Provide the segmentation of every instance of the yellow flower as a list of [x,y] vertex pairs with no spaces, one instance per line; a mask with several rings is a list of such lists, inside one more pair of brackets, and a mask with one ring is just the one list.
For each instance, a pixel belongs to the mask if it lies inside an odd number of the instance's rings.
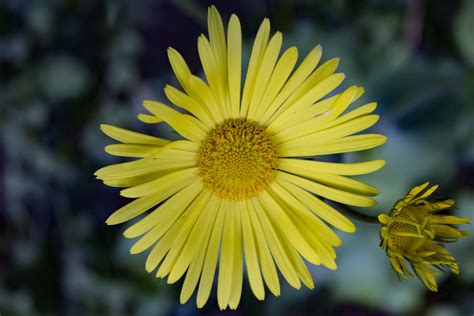
[[280,294],[279,272],[293,287],[300,288],[302,283],[313,289],[313,282],[304,260],[336,270],[334,246],[341,246],[341,240],[327,224],[346,232],[356,231],[352,222],[320,199],[325,198],[346,204],[365,207],[374,205],[375,201],[369,197],[380,193],[375,187],[346,177],[376,171],[385,164],[380,160],[348,164],[307,160],[308,156],[335,154],[370,149],[386,142],[386,136],[374,134],[353,135],[375,124],[379,116],[371,114],[377,106],[373,102],[349,111],[348,107],[362,95],[363,89],[355,86],[326,98],[342,82],[344,75],[336,72],[339,59],[330,59],[317,68],[321,55],[321,46],[316,46],[296,68],[298,53],[295,47],[288,48],[279,58],[283,36],[278,32],[270,38],[270,23],[266,18],[261,25],[255,39],[241,92],[242,60],[242,37],[239,19],[234,14],[230,18],[226,35],[221,17],[215,8],[211,6],[208,16],[209,39],[202,34],[198,40],[198,50],[207,82],[192,74],[182,56],[171,47],[168,51],[169,60],[183,91],[168,85],[164,91],[170,102],[185,112],[155,101],[145,101],[144,106],[152,114],[140,114],[138,118],[145,123],[165,122],[185,139],[171,141],[107,125],[101,127],[104,133],[121,143],[107,146],[106,151],[112,155],[140,158],[134,161],[104,167],[96,172],[96,176],[109,186],[122,187],[121,196],[136,199],[113,213],[106,221],[111,225],[122,223],[157,207],[126,230],[123,234],[128,238],[140,237],[131,249],[131,253],[140,253],[152,247],[146,262],[146,270],[150,272],[158,268],[156,277],[168,277],[168,283],[174,283],[185,275],[181,296],[182,304],[188,300],[197,287],[197,306],[202,307],[208,300],[218,265],[217,298],[220,309],[237,308],[241,296],[244,262],[252,291],[260,301],[265,297],[264,283],[276,297]]
[[451,208],[456,202],[452,199],[432,201],[428,199],[438,186],[433,186],[423,192],[428,187],[429,181],[419,186],[414,187],[404,199],[397,201],[389,215],[383,214],[379,215],[379,220],[382,224],[381,233],[381,246],[387,253],[392,267],[398,274],[407,280],[407,275],[412,276],[405,263],[406,259],[419,279],[432,291],[437,291],[437,284],[434,276],[439,274],[438,270],[442,272],[446,272],[445,268],[449,268],[454,274],[459,274],[458,264],[453,256],[439,242],[452,242],[468,234],[451,225],[468,223],[470,219],[447,215],[436,215],[437,212]]

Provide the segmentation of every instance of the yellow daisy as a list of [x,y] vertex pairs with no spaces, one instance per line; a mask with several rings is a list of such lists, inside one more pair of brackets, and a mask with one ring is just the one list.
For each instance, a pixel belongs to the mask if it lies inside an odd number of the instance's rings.
[[439,274],[438,270],[445,273],[445,268],[449,268],[454,274],[459,274],[458,264],[455,259],[439,242],[452,242],[468,234],[451,225],[468,223],[470,219],[447,215],[436,215],[437,212],[451,208],[456,202],[452,199],[433,201],[428,199],[438,186],[433,186],[424,191],[428,187],[429,181],[422,185],[414,187],[402,200],[397,201],[389,215],[383,214],[379,215],[379,220],[382,224],[381,233],[381,247],[386,251],[393,269],[400,276],[407,279],[407,275],[413,276],[405,264],[405,260],[409,262],[417,277],[432,291],[437,291],[437,284],[434,276]]
[[313,289],[312,278],[303,259],[314,264],[336,269],[334,247],[341,245],[341,239],[329,228],[328,223],[345,232],[355,232],[354,224],[322,200],[324,198],[351,205],[366,207],[376,204],[371,197],[379,192],[375,187],[346,177],[376,171],[385,164],[380,160],[348,164],[308,160],[309,156],[336,154],[373,148],[385,142],[386,136],[371,134],[353,135],[375,124],[379,117],[372,114],[377,104],[370,103],[349,111],[348,107],[362,95],[363,89],[355,86],[326,98],[342,82],[344,75],[336,72],[339,59],[332,59],[317,67],[321,56],[321,46],[316,46],[296,68],[298,53],[294,46],[281,53],[282,34],[278,32],[270,38],[270,24],[268,18],[263,21],[256,36],[242,89],[242,38],[239,18],[231,15],[226,33],[220,16],[214,6],[208,12],[209,38],[202,34],[198,40],[198,50],[206,80],[192,74],[182,56],[171,47],[168,51],[169,61],[183,90],[167,85],[164,91],[170,102],[183,111],[156,101],[144,101],[144,107],[152,114],[140,114],[138,118],[145,123],[167,122],[184,140],[170,141],[108,125],[101,126],[104,133],[121,143],[107,146],[106,151],[112,155],[140,158],[134,161],[104,167],[95,174],[109,186],[122,187],[121,196],[136,199],[114,213],[106,220],[109,225],[123,223],[157,207],[123,232],[126,238],[139,238],[131,249],[131,253],[140,253],[150,248],[145,269],[150,272],[157,269],[156,276],[162,278],[168,276],[168,283],[174,283],[185,275],[180,302],[185,303],[197,288],[197,306],[202,307],[208,300],[218,266],[217,298],[220,309],[237,308],[241,297],[244,263],[252,291],[260,301],[265,297],[264,283],[276,297],[280,294],[279,272],[294,288],[300,288],[302,283]]

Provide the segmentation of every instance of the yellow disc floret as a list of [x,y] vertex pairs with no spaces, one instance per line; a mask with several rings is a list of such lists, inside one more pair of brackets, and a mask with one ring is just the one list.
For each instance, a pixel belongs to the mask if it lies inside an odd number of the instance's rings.
[[212,129],[202,143],[198,153],[199,174],[202,178],[205,186],[221,198],[229,200],[241,200],[253,197],[263,190],[272,182],[277,161],[276,147],[271,137],[263,127],[254,122],[242,118],[226,120]]

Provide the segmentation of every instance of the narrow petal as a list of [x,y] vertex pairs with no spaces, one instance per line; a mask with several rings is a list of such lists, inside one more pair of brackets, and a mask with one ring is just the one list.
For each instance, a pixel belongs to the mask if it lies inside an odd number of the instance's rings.
[[182,288],[180,299],[181,305],[187,302],[193,293],[198,283],[200,275],[202,273],[205,256],[208,248],[211,234],[214,229],[216,223],[217,213],[220,206],[214,210],[211,218],[212,224],[206,231],[206,232],[198,245],[196,245],[197,252],[194,259],[191,262],[188,270]]
[[210,90],[214,98],[219,105],[219,109],[226,118],[228,115],[225,91],[226,89],[226,81],[223,81],[222,72],[219,66],[216,54],[217,53],[211,46],[211,44],[205,36],[201,35],[198,39],[198,50],[201,61],[202,66],[208,82]]
[[[150,247],[158,240],[164,235],[169,233],[170,230],[173,231],[172,227],[176,225],[182,225],[179,223],[183,222],[182,215],[188,217],[192,217],[193,212],[201,212],[198,210],[193,210],[201,207],[202,209],[202,205],[206,203],[206,199],[209,196],[203,194],[197,199],[196,199],[192,205],[194,207],[192,211],[188,208],[190,201],[184,201],[188,203],[182,204],[182,208],[177,209],[176,214],[169,213],[163,215],[164,219],[145,233],[142,237],[135,242],[130,251],[133,254],[141,253]],[[167,210],[166,208],[163,210],[164,214]],[[174,230],[178,229],[175,226]],[[154,215],[153,214],[149,215],[150,216]],[[147,224],[146,222],[143,224]],[[191,224],[187,224],[188,226]]]
[[189,68],[184,59],[179,52],[169,46],[168,51],[168,57],[173,70],[179,82],[185,91],[189,94],[191,90],[188,81],[188,79],[192,74]]
[[207,128],[198,120],[194,117],[186,114],[182,114],[163,104],[159,102],[151,101],[144,101],[145,108],[158,117],[162,118],[165,122],[171,126],[174,130],[187,139],[199,143],[206,135]]
[[242,226],[243,240],[244,252],[247,270],[248,277],[251,288],[255,296],[260,300],[264,300],[265,296],[265,292],[260,268],[258,260],[258,255],[256,243],[249,213],[251,212],[245,207],[245,202],[241,202],[242,205],[240,210]]
[[312,248],[302,236],[299,231],[291,220],[283,210],[281,206],[265,191],[263,191],[258,195],[258,200],[264,210],[272,210],[272,220],[274,220],[276,225],[283,228],[284,226],[284,232],[287,238],[291,241],[292,245],[296,248],[301,255],[310,262],[316,263],[320,260],[317,255]]
[[226,117],[221,106],[219,106],[217,101],[210,87],[200,78],[196,76],[189,76],[189,82],[191,89],[196,96],[195,98],[204,106],[205,106],[207,110],[212,116],[214,122],[219,123],[223,121]]
[[203,210],[195,222],[192,228],[180,254],[177,258],[170,272],[167,283],[172,284],[179,280],[183,276],[196,255],[196,253],[203,249],[198,246],[202,245],[202,240],[208,239],[208,232],[210,236],[217,212],[220,206],[220,202],[215,199],[211,199],[203,209]]
[[234,119],[240,116],[240,101],[242,62],[242,38],[240,21],[236,15],[233,13],[229,21],[228,30],[227,56],[228,60],[228,81],[229,93],[231,108],[231,114]]
[[339,163],[325,162],[310,160],[296,159],[280,158],[278,161],[278,169],[292,173],[309,175],[313,173],[322,173],[344,175],[360,175],[374,172],[380,169],[385,165],[385,161],[381,160],[375,160],[366,162],[354,163]]
[[177,192],[176,188],[182,189],[184,186],[188,185],[196,179],[197,179],[197,167],[185,169],[172,173],[149,182],[122,190],[120,194],[125,197],[136,198],[146,196],[152,194],[161,194],[164,196],[169,196],[174,193]]
[[154,124],[158,123],[163,122],[163,120],[153,115],[145,114],[141,114],[141,113],[137,115],[138,120],[139,120],[144,123],[150,124]]
[[316,67],[321,57],[322,52],[320,44],[316,46],[316,47],[312,49],[298,67],[285,84],[277,96],[271,103],[268,107],[263,115],[260,119],[260,121],[263,125],[267,125],[268,121],[272,116],[295,90],[300,86]]
[[[206,192],[201,199],[196,199],[194,203],[188,208],[185,214],[176,221],[172,228],[174,227],[173,231],[168,231],[165,235],[172,233],[174,237],[173,241],[166,256],[160,265],[156,274],[156,278],[164,278],[170,273],[175,265],[178,258],[182,252],[186,241],[196,222],[208,205],[213,202],[212,197],[208,199],[209,195],[205,190],[202,192]],[[171,283],[172,279],[168,279],[168,283]]]
[[212,49],[213,55],[215,56],[216,62],[218,69],[219,74],[219,78],[223,83],[227,77],[226,69],[227,61],[227,47],[224,26],[220,15],[215,6],[211,6],[208,11],[208,25],[210,42]]
[[217,215],[216,221],[214,227],[212,231],[205,258],[200,280],[197,297],[196,299],[198,308],[200,308],[204,306],[208,299],[212,288],[215,273],[216,269],[218,256],[220,247],[225,218],[227,211],[223,206],[224,203],[222,203]]
[[[335,58],[328,61],[323,64],[319,67],[294,90],[291,94],[285,101],[273,114],[271,118],[268,122],[269,123],[276,120],[282,113],[288,110],[288,108],[317,86],[323,81],[332,75],[335,71],[339,63],[339,59]],[[343,77],[338,79],[343,80]]]
[[227,211],[225,219],[219,265],[218,288],[217,290],[218,304],[221,310],[225,309],[229,303],[232,285],[234,256],[236,255],[235,249],[236,227],[234,212],[230,207],[230,202],[223,202],[226,206]]
[[[291,173],[309,179],[311,179],[317,182],[325,185],[343,190],[349,192],[362,195],[375,195],[379,194],[379,190],[375,187],[357,180],[342,176],[338,175],[314,171],[308,172],[304,168],[293,167],[283,164],[283,168],[280,163],[277,169]],[[304,165],[304,163],[299,166]]]
[[311,130],[304,131],[302,129],[295,133],[290,133],[284,130],[274,136],[276,144],[287,143],[295,146],[302,143],[309,144],[321,144],[341,138],[364,130],[374,125],[379,119],[379,115],[368,115],[352,120],[348,122],[315,132],[311,133]]
[[276,133],[287,128],[292,125],[300,112],[300,109],[304,108],[314,103],[332,91],[337,88],[344,78],[344,74],[335,74],[323,80],[301,97],[292,103],[278,116],[274,116],[274,118],[269,124],[268,131],[272,133]]
[[305,190],[290,182],[281,179],[280,184],[297,198],[304,205],[311,211],[324,220],[335,227],[343,231],[348,232],[353,232],[356,230],[354,224],[342,214],[333,208]]
[[181,215],[187,208],[192,201],[200,194],[203,189],[202,181],[196,180],[195,182],[179,191],[156,209],[148,215],[130,227],[123,233],[126,238],[134,238],[144,234],[154,227],[159,227],[158,231],[166,231]]
[[196,163],[196,159],[180,160],[178,159],[174,162],[162,162],[158,159],[141,159],[135,161],[111,165],[98,170],[95,174],[98,178],[106,181],[108,180],[121,179],[139,176],[145,176],[160,171],[176,171],[185,168],[194,166]]
[[255,200],[254,206],[266,239],[273,257],[280,271],[289,284],[293,287],[298,289],[301,287],[301,283],[295,270],[283,247],[281,242],[278,238],[276,231],[280,228],[279,224],[272,224],[267,214],[268,212],[259,200]]
[[278,31],[272,38],[269,43],[266,49],[261,63],[258,72],[258,74],[255,81],[247,115],[248,119],[256,120],[255,114],[257,109],[260,105],[260,101],[265,90],[269,82],[270,77],[273,71],[281,49],[282,41],[282,34]]
[[145,212],[160,202],[164,200],[173,194],[179,191],[188,185],[193,182],[191,177],[190,181],[186,181],[177,185],[173,184],[166,186],[166,185],[162,187],[162,190],[157,191],[153,194],[139,198],[129,203],[112,214],[109,217],[105,222],[109,225],[114,225],[122,223],[135,217]]
[[270,30],[270,23],[268,19],[264,19],[257,33],[252,50],[251,55],[249,62],[244,86],[240,111],[240,116],[246,116],[247,114],[250,101],[253,91],[255,83],[256,78],[269,40]]
[[276,65],[272,73],[267,86],[263,95],[261,99],[256,107],[254,118],[255,120],[259,121],[268,108],[271,103],[278,94],[286,82],[294,67],[297,61],[298,57],[298,52],[296,47],[291,47],[283,53],[283,54]]
[[365,207],[374,206],[376,203],[373,199],[341,190],[334,188],[328,187],[314,182],[297,176],[282,172],[278,171],[277,176],[311,192],[320,196],[327,198],[331,200],[350,205]]
[[100,129],[108,136],[122,143],[129,144],[151,145],[155,146],[162,146],[170,142],[164,139],[128,130],[114,126],[106,124],[101,124]]
[[255,210],[254,205],[259,202],[247,200],[247,208],[249,211],[250,218],[255,235],[255,239],[257,247],[259,262],[261,269],[262,274],[266,284],[270,291],[276,296],[280,296],[280,286],[278,274],[272,257],[261,225],[259,219],[257,215],[258,210]]
[[339,246],[343,243],[338,236],[323,222],[292,194],[284,187],[285,184],[280,181],[276,180],[270,187],[271,195],[272,193],[273,198],[280,198],[288,207],[289,216],[292,218],[299,218],[303,222],[307,224],[309,228],[315,232],[321,235],[322,239],[334,245]]
[[242,240],[242,225],[241,221],[240,208],[238,203],[233,203],[234,207],[233,211],[233,215],[235,219],[235,228],[234,244],[233,269],[230,295],[229,300],[229,307],[234,310],[238,307],[241,297],[243,278],[243,263]]
[[155,152],[161,147],[145,145],[119,144],[113,144],[105,147],[105,152],[111,155],[122,157],[142,158],[149,156]]
[[184,109],[195,116],[209,129],[213,127],[214,123],[212,119],[212,115],[208,111],[208,109],[204,107],[198,102],[194,99],[188,95],[182,92],[174,87],[167,85],[164,90],[165,94],[170,101],[177,106]]
[[324,155],[359,151],[369,149],[379,146],[387,141],[387,137],[379,134],[363,134],[361,135],[349,136],[326,143],[313,146],[299,145],[291,146],[288,144],[283,144],[277,147],[280,157],[312,156],[317,155]]
[[166,232],[163,237],[158,242],[150,253],[147,259],[146,264],[146,270],[149,272],[153,271],[158,265],[158,264],[165,256],[169,250],[172,246],[175,239],[178,238],[178,234],[181,227],[188,217],[195,218],[197,210],[198,212],[204,208],[210,200],[211,196],[206,190],[203,190],[187,209],[185,210],[186,216],[182,217],[177,221],[175,221],[171,227]]

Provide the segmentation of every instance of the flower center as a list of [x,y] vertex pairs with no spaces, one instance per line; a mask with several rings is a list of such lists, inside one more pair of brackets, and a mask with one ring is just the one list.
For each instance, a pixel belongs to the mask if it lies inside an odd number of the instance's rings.
[[277,154],[276,147],[270,135],[266,132],[265,128],[252,121],[248,121],[242,118],[228,119],[212,129],[203,141],[197,155],[199,172],[205,187],[223,199],[232,200],[242,200],[254,197],[272,182],[274,175],[274,169],[277,164]]

